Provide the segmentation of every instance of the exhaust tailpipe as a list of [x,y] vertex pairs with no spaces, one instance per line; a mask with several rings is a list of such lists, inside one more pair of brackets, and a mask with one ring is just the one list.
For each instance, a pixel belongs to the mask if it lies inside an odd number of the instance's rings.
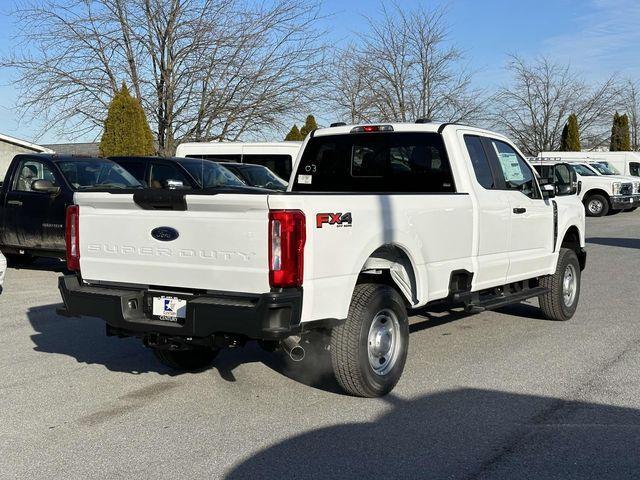
[[299,343],[300,340],[299,337],[291,336],[281,341],[281,345],[285,352],[287,352],[290,357],[293,361],[298,362],[303,360],[305,356],[305,350]]

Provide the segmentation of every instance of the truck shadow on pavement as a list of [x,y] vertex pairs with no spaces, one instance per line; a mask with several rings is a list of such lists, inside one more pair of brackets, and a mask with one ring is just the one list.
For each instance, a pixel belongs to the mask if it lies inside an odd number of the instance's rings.
[[[110,371],[138,374],[152,372],[174,376],[183,373],[166,367],[157,360],[149,349],[144,347],[139,339],[107,337],[105,333],[105,323],[101,319],[85,317],[79,318],[70,318],[58,316],[55,310],[63,305],[61,303],[30,308],[26,313],[34,332],[31,336],[35,352],[52,353],[70,356],[80,363],[104,365]],[[338,392],[339,388],[334,380],[328,355],[322,355],[312,349],[307,349],[307,356],[303,362],[295,363],[290,360],[281,352],[272,353],[264,351],[254,342],[249,342],[246,347],[226,350],[222,351],[215,361],[213,367],[225,381],[236,382],[234,371],[239,365],[258,362],[279,373],[301,383],[328,391]]]
[[148,372],[156,372],[166,374],[175,374],[175,372],[159,363],[154,357],[151,351],[145,348],[138,339],[122,339],[105,336],[105,322],[99,319],[85,317],[81,318],[70,318],[58,316],[55,311],[63,304],[56,304],[30,308],[27,312],[27,316],[35,333],[30,337],[34,344],[34,350],[38,352],[51,353],[66,355],[74,358],[80,363],[104,365],[108,370],[136,374]]
[[[152,372],[174,376],[183,373],[164,366],[154,356],[150,350],[144,347],[139,339],[133,338],[123,339],[105,336],[105,321],[95,318],[70,318],[58,316],[55,311],[62,304],[56,304],[30,308],[26,314],[35,333],[30,338],[35,343],[34,351],[66,355],[74,358],[80,363],[104,365],[108,370],[134,374]],[[243,348],[223,350],[212,365],[222,379],[231,382],[238,381],[234,372],[241,364],[260,363],[274,371],[304,385],[332,393],[343,394],[333,374],[330,356],[327,349],[329,338],[305,346],[306,356],[301,362],[294,362],[282,351],[271,353],[260,348],[256,342],[250,342]],[[412,333],[439,326],[478,314],[455,310],[449,310],[443,307],[411,312],[410,332]],[[531,305],[515,304],[498,310],[504,314],[537,319],[543,318],[539,309]]]
[[626,248],[635,249],[640,249],[640,238],[620,238],[598,237],[586,238],[587,243],[609,246]]
[[361,478],[478,479],[494,478],[507,479],[615,479],[640,478],[640,410],[577,401],[480,389],[462,388],[406,400],[390,395],[380,400],[360,400],[364,402],[388,402],[388,411],[372,421],[361,423],[341,423],[339,414],[334,419],[335,425],[308,431],[267,447],[237,465],[225,476],[227,480],[254,478],[295,479]]

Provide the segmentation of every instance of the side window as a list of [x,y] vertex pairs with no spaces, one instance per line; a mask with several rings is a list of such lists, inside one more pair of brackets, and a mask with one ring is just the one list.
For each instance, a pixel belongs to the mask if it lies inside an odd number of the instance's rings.
[[191,189],[191,185],[189,179],[174,165],[159,163],[151,163],[150,183],[149,187],[153,189]]
[[242,163],[256,164],[264,166],[281,178],[287,181],[289,180],[291,174],[293,161],[291,155],[277,154],[244,154],[242,158]]
[[481,138],[477,136],[465,135],[464,138],[467,149],[472,163],[476,178],[479,184],[486,189],[491,189],[495,188],[495,182],[487,156],[483,147]]
[[630,164],[629,162],[629,167],[630,173],[632,176],[636,176],[640,177],[640,163],[636,162],[631,162]]
[[32,191],[31,186],[35,180],[49,180],[54,185],[58,185],[55,176],[51,170],[47,165],[39,161],[27,160],[22,162],[18,168],[19,173],[14,185],[14,190],[19,191],[28,192]]
[[145,175],[146,163],[142,162],[120,162],[121,167],[128,171],[137,181],[146,186]]
[[540,197],[535,177],[531,169],[526,163],[510,145],[498,140],[491,140],[491,144],[493,145],[497,159],[505,180],[505,188],[508,190],[516,190],[531,198],[536,199]]

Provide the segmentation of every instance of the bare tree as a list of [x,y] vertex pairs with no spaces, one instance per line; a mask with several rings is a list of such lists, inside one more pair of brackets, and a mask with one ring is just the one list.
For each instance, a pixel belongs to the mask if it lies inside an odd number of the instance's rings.
[[557,150],[560,146],[561,133],[569,115],[574,112],[578,118],[582,143],[592,147],[600,145],[608,140],[610,133],[610,117],[618,103],[618,90],[613,76],[601,84],[590,85],[583,81],[569,67],[555,63],[544,56],[530,63],[517,56],[512,56],[506,70],[513,76],[509,86],[501,87],[492,99],[494,125],[514,139],[525,152],[534,155],[542,151]]
[[17,104],[26,117],[45,118],[48,127],[65,134],[79,136],[100,131],[108,103],[123,80],[142,102],[155,132],[161,154],[172,154],[177,142],[184,140],[233,140],[268,129],[282,128],[293,115],[304,113],[308,93],[320,84],[324,47],[318,40],[321,36],[317,28],[318,8],[311,0],[256,3],[242,0],[29,0],[15,11],[16,21],[21,25],[20,48],[1,63],[17,72],[16,83],[21,94]]
[[629,116],[629,120],[631,139],[631,146],[632,150],[636,151],[640,150],[640,87],[639,83],[629,79],[624,84],[621,90],[621,109]]
[[473,88],[471,84],[472,76],[462,62],[463,56],[461,51],[448,43],[448,31],[446,21],[446,10],[439,8],[430,10],[420,7],[410,11],[396,3],[389,9],[383,2],[381,19],[366,18],[368,29],[359,34],[359,43],[340,52],[333,70],[333,103],[339,111],[348,114],[352,121],[369,120],[400,121],[412,121],[418,118],[430,118],[447,121],[475,121],[481,116],[484,108],[482,92]]

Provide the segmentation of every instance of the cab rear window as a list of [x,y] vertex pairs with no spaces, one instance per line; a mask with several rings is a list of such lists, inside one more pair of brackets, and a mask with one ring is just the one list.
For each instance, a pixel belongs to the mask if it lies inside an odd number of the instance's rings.
[[441,135],[434,133],[366,133],[361,134],[321,136],[310,139],[305,149],[294,179],[293,191],[333,192],[420,193],[451,193],[456,191],[449,162]]

